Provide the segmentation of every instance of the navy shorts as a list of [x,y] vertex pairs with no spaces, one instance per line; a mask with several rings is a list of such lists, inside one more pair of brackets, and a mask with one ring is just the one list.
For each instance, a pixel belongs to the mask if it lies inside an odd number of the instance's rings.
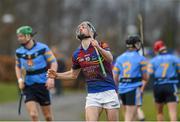
[[157,103],[163,103],[174,102],[178,102],[177,89],[177,88],[176,84],[164,84],[160,85],[156,85],[153,87],[153,91],[156,104]]
[[120,101],[123,105],[142,105],[142,93],[140,92],[140,88],[139,87],[135,89],[126,93],[120,94],[119,93]]
[[26,85],[24,89],[23,90],[24,97],[25,99],[25,103],[30,101],[34,101],[38,103],[42,106],[46,106],[51,104],[50,98],[50,94],[48,89],[46,88],[45,84],[39,83],[35,83],[35,84],[28,86]]

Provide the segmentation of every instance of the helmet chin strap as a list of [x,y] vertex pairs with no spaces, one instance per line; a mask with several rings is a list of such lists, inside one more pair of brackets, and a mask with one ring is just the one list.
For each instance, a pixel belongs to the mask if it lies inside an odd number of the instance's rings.
[[27,42],[23,43],[20,44],[25,47],[28,43],[29,45],[29,43],[31,39],[30,38]]
[[137,43],[133,46],[139,51],[141,49],[142,45],[142,43],[140,42]]

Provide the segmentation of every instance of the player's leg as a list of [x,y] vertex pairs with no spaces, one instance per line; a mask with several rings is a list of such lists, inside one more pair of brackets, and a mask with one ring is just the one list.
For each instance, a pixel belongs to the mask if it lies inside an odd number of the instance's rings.
[[119,108],[115,108],[111,109],[106,109],[106,113],[107,115],[108,121],[118,121],[119,119]]
[[102,106],[100,102],[99,102],[100,100],[98,96],[100,96],[100,93],[88,93],[87,97],[86,98],[85,114],[86,121],[98,121],[99,117],[100,114],[102,110]]
[[163,111],[164,104],[162,103],[155,103],[157,114],[157,121],[163,121],[164,120]]
[[177,103],[179,100],[177,93],[177,88],[176,84],[171,84],[167,85],[170,86],[166,89],[168,89],[166,94],[167,94],[166,100],[169,112],[170,120],[173,121],[177,121]]
[[154,85],[153,89],[153,93],[155,102],[156,113],[156,117],[157,121],[163,121],[164,119],[163,111],[164,103],[166,102],[165,97],[166,99],[166,94],[165,93],[167,88],[169,88],[165,86],[167,85],[162,84],[164,85]]
[[106,111],[106,113],[108,121],[118,121],[119,119],[119,111],[120,105],[118,97],[118,95],[115,90],[110,90],[105,92],[104,92],[102,96],[103,100],[102,98],[103,102],[102,100],[103,104],[103,107]]
[[37,104],[35,96],[33,92],[33,86],[25,86],[25,88],[23,90],[24,97],[25,103],[25,105],[27,109],[28,113],[32,120],[33,121],[38,121],[38,104]]
[[135,118],[137,110],[137,106],[135,105],[126,105],[125,108],[126,109],[125,112],[125,121],[135,121]]
[[53,116],[51,108],[51,106],[49,105],[45,106],[41,106],[42,112],[44,116],[46,121],[52,121],[53,120]]
[[137,112],[135,116],[135,120],[144,121],[145,119],[144,113],[141,107],[142,105],[142,100],[143,98],[142,93],[141,93],[139,88],[135,91],[137,91],[137,99],[138,103],[136,104],[137,106]]
[[167,103],[167,104],[169,112],[170,120],[173,121],[177,121],[177,102],[171,102]]
[[98,121],[100,113],[101,113],[102,109],[102,108],[94,106],[89,106],[88,108],[87,106],[85,110],[86,114],[86,121]]
[[137,117],[136,118],[137,114],[137,107],[141,105],[142,105],[142,95],[140,91],[140,89],[138,86],[137,88],[131,91],[126,93],[125,96],[124,100],[125,102],[124,101],[125,109],[125,121],[136,121]]
[[53,119],[53,117],[51,107],[50,93],[47,89],[44,84],[37,84],[36,87],[36,98],[41,107],[41,109],[46,121],[52,121]]
[[29,101],[25,103],[27,109],[30,117],[31,117],[32,121],[35,121],[33,122],[38,121],[38,110],[37,103],[34,101]]
[[122,119],[125,120],[125,104],[124,106],[122,98],[124,96],[119,94],[119,99],[120,107],[120,111],[119,111],[123,117]]

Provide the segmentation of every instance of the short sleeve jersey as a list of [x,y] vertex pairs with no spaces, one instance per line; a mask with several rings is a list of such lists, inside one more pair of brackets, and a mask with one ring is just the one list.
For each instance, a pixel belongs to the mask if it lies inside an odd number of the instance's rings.
[[156,56],[152,59],[151,60],[148,68],[148,72],[153,75],[155,79],[154,84],[154,85],[158,84],[157,85],[169,83],[178,83],[179,79],[178,81],[178,75],[180,72],[180,58],[177,57],[171,54],[165,53],[161,53],[163,54],[160,54]]
[[56,59],[51,51],[48,46],[44,44],[39,42],[35,42],[34,46],[30,49],[28,49],[22,46],[16,50],[16,66],[22,69],[23,71],[24,69],[26,74],[25,81],[26,85],[31,85],[35,83],[45,83],[47,79],[46,76],[47,69],[49,64],[56,61]]
[[[100,56],[102,60],[105,70],[107,74],[107,75],[105,78],[102,73],[102,72],[97,55],[95,50],[93,46],[90,44],[87,50],[84,50],[81,45],[73,54],[72,59],[73,65],[72,67],[73,69],[77,69],[81,68],[82,72],[84,75],[87,83],[87,87],[88,93],[92,93],[103,92],[103,91],[115,89],[115,85],[112,74],[112,64],[106,61],[102,55],[100,53]],[[110,49],[107,43],[101,42],[99,42],[99,45],[104,49],[108,51],[110,51]]]
[[[142,85],[142,75],[143,73],[147,73],[147,65],[148,63],[145,57],[140,55],[137,51],[127,51],[118,57],[117,58],[113,68],[113,71],[114,73],[119,75],[119,93],[125,93],[133,90],[138,87]],[[126,79],[128,80],[124,82],[120,82],[123,80],[122,79]]]

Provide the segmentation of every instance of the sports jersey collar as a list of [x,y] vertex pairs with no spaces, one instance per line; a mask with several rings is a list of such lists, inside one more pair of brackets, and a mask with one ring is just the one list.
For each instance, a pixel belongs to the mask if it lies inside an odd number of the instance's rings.
[[165,53],[159,53],[159,55],[165,55],[170,53],[167,52],[163,52]]
[[90,43],[87,49],[85,49],[82,47],[82,43],[80,46],[80,49],[84,51],[86,51],[90,48],[93,47],[91,43]]
[[137,53],[139,51],[135,50],[128,50],[125,52],[136,52]]

